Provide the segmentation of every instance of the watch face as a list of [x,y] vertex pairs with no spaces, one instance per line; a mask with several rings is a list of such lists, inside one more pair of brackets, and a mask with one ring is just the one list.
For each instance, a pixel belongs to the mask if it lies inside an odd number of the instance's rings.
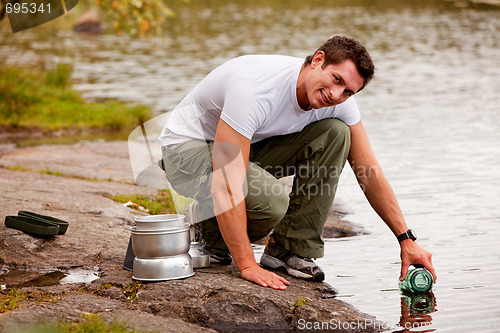
[[413,230],[409,229],[408,228],[408,233],[407,231],[409,238],[411,238],[412,240],[416,240],[417,236],[415,232]]

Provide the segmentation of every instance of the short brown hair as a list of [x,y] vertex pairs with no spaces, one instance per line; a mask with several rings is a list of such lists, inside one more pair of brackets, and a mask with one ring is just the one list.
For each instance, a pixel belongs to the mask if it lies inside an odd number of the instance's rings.
[[307,56],[303,65],[307,66],[311,64],[312,60],[318,51],[323,51],[325,54],[325,58],[322,69],[331,64],[339,64],[349,59],[354,62],[359,73],[364,78],[364,83],[360,90],[362,90],[372,79],[374,77],[375,69],[372,59],[366,48],[357,41],[351,38],[342,36],[334,36],[328,40],[316,50],[314,54]]

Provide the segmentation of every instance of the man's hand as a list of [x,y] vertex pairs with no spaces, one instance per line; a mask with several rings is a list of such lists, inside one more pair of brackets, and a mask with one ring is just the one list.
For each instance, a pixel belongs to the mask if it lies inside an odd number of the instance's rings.
[[241,270],[241,274],[242,278],[260,285],[265,287],[269,287],[274,289],[285,290],[286,286],[290,284],[287,280],[280,276],[261,267],[256,264],[245,269]]
[[424,249],[414,241],[410,239],[406,239],[400,243],[401,247],[401,271],[400,280],[402,281],[405,277],[407,273],[409,266],[413,264],[419,264],[425,267],[432,275],[436,282],[437,278],[434,268],[432,264],[432,254]]

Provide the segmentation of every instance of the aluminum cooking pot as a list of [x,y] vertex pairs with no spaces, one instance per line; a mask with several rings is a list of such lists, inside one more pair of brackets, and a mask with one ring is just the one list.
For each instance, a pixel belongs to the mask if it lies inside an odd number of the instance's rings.
[[135,256],[143,259],[173,256],[189,253],[190,245],[190,240],[189,227],[168,230],[148,231],[137,231],[136,227],[132,227],[131,229],[132,246]]
[[186,252],[185,254],[163,258],[145,259],[135,257],[133,264],[133,279],[143,281],[162,281],[176,279],[186,278],[194,275],[191,257]]
[[151,231],[166,230],[182,228],[189,226],[184,215],[174,214],[165,214],[161,215],[155,215],[138,217],[134,219],[137,232],[138,231]]

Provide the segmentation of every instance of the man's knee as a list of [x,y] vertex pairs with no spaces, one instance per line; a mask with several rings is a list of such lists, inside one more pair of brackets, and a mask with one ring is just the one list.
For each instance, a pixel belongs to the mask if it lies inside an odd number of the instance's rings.
[[289,201],[289,195],[285,188],[280,182],[276,181],[272,186],[264,186],[258,196],[254,196],[247,201],[247,213],[250,223],[255,223],[265,225],[264,229],[270,229],[280,221],[285,215],[288,209]]
[[288,194],[283,187],[283,191],[267,197],[258,204],[250,209],[247,208],[248,223],[247,226],[249,236],[252,242],[256,241],[268,235],[272,230],[283,218],[288,210],[289,200]]
[[274,220],[276,225],[285,215],[288,209],[289,201],[289,196],[284,186],[281,186],[279,193],[273,194],[270,198],[270,207],[268,212],[270,219]]

